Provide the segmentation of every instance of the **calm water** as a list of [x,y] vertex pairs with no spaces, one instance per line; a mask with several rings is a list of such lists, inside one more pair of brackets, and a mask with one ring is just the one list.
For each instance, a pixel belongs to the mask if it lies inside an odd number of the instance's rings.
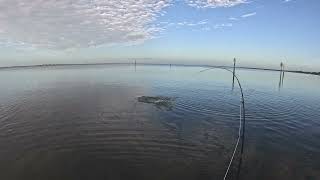
[[[222,70],[215,70],[199,73],[204,68],[196,67],[139,66],[135,70],[134,66],[116,65],[98,66],[73,66],[0,70],[0,180],[79,180],[83,179],[98,180],[104,179],[117,180],[203,180],[222,179],[232,152],[237,137],[239,110],[239,90],[237,86],[232,92],[232,75]],[[307,75],[286,73],[283,87],[279,89],[279,72],[244,70],[238,70],[237,73],[243,85],[247,108],[247,126],[244,163],[240,179],[253,180],[288,179],[299,180],[320,179],[320,77]],[[136,101],[138,96],[163,96],[176,97],[175,105],[170,111]],[[236,172],[235,165],[230,173],[230,180]]]

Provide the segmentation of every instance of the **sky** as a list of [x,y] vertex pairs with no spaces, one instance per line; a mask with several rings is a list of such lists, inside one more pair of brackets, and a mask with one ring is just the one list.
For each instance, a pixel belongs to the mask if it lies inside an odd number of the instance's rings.
[[237,59],[238,64],[245,66],[278,68],[280,62],[284,62],[289,69],[300,70],[320,71],[320,0],[314,0],[0,0],[0,66],[66,63],[130,62],[135,59],[139,62],[152,63],[192,64],[209,65],[231,65],[233,58]]

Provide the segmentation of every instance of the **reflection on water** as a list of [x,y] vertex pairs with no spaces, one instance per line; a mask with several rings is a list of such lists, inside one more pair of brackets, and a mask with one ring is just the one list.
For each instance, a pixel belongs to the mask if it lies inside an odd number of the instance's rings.
[[[222,179],[237,136],[239,108],[239,91],[237,87],[232,92],[230,88],[231,79],[229,72],[217,70],[199,74],[201,68],[193,67],[185,67],[139,66],[135,68],[121,65],[117,66],[103,66],[40,68],[0,71],[0,80],[2,84],[0,90],[0,179],[20,180],[51,179],[110,179],[114,180],[133,179],[205,179]],[[314,89],[319,87],[320,79],[313,76],[286,74],[286,86],[280,93],[275,86],[279,73],[268,72],[237,70],[244,87],[247,104],[247,138],[243,168],[241,175],[241,179],[318,179],[320,175],[319,159],[320,145],[320,114],[319,110],[320,98]],[[136,98],[141,96],[159,97],[177,97],[171,111],[164,110],[148,103],[138,102]],[[304,83],[306,87],[296,87],[297,82]],[[236,173],[236,167],[232,168],[232,174]]]
[[285,72],[284,71],[280,71],[280,75],[279,84],[279,92],[283,86],[285,76]]

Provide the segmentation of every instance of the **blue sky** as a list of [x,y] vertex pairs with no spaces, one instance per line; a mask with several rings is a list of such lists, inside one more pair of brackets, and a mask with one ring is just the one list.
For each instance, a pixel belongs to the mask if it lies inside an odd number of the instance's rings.
[[161,63],[204,64],[229,64],[235,56],[241,65],[265,67],[277,67],[282,60],[289,68],[320,71],[320,20],[320,0],[270,0],[266,1],[260,0],[175,0],[120,0],[66,0],[62,1],[48,0],[0,0],[0,38],[1,66],[55,63],[127,62],[137,58],[140,62]]

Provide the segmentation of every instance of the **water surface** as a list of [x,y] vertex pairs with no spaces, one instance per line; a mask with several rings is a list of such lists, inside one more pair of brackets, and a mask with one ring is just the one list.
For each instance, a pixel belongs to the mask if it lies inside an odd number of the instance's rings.
[[[214,70],[198,73],[205,68],[196,67],[140,66],[116,65],[47,67],[0,70],[0,179],[17,180],[32,180],[55,179],[64,180],[77,179],[148,180],[152,179],[171,180],[182,179],[189,180],[223,179],[237,136],[239,121],[239,89],[236,85],[232,91],[232,74],[223,70]],[[283,85],[279,87],[279,72],[238,70],[237,73],[243,85],[246,102],[247,118],[247,126],[244,162],[240,177],[247,180],[262,179],[320,179],[320,98],[319,94],[320,84],[320,76],[286,73]],[[154,96],[175,97],[174,108],[165,109],[137,101],[139,96]],[[237,166],[233,166],[229,179],[234,178]]]

